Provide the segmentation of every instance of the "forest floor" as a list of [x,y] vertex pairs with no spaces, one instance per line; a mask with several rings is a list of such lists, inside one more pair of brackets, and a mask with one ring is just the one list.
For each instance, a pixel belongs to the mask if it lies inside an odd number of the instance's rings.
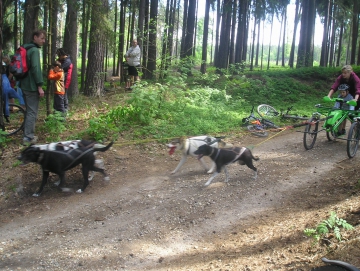
[[[52,174],[41,196],[35,199],[32,195],[40,185],[41,173],[39,165],[13,166],[21,148],[21,135],[3,151],[1,159],[0,200],[1,211],[0,224],[0,270],[240,270],[308,270],[321,264],[321,257],[347,261],[360,268],[360,241],[359,160],[359,155],[351,160],[346,157],[346,141],[328,142],[324,132],[320,133],[313,150],[305,151],[302,144],[302,134],[291,129],[277,134],[270,134],[269,138],[258,138],[245,134],[230,135],[224,140],[235,145],[251,147],[253,154],[261,158],[255,164],[259,171],[258,178],[254,181],[252,169],[235,164],[229,166],[230,181],[224,183],[224,173],[217,176],[210,186],[203,186],[209,177],[196,159],[190,157],[177,174],[169,174],[179,162],[181,155],[178,151],[170,157],[165,144],[153,143],[130,145],[116,142],[111,150],[101,154],[111,181],[107,184],[98,173],[85,192],[81,194],[60,192],[53,184],[58,178]],[[325,243],[316,244],[302,232],[307,228],[314,228],[322,221],[328,218],[331,210],[354,226],[355,230],[342,232],[343,240],[339,242],[331,235]],[[67,185],[75,191],[82,185],[81,171],[78,167],[67,172]]]

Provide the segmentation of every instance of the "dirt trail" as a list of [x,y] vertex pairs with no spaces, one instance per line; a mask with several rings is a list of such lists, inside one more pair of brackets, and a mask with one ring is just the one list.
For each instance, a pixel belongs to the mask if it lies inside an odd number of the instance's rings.
[[[261,158],[255,165],[259,170],[258,179],[254,181],[251,169],[236,164],[229,166],[230,182],[224,183],[224,173],[218,175],[210,186],[204,188],[204,184],[209,177],[195,159],[190,158],[176,175],[169,175],[180,159],[179,152],[169,158],[165,145],[153,144],[142,146],[117,147],[104,154],[105,167],[111,178],[110,183],[106,185],[98,174],[84,194],[60,193],[51,185],[46,187],[41,197],[35,199],[30,195],[38,187],[40,179],[38,167],[34,165],[18,171],[25,189],[25,195],[17,198],[16,205],[2,208],[0,247],[0,270],[263,270],[309,270],[313,266],[320,264],[318,257],[311,253],[311,241],[303,236],[302,232],[305,227],[313,227],[323,219],[322,215],[334,208],[345,213],[350,209],[360,208],[356,195],[352,196],[355,181],[345,176],[349,172],[358,179],[358,173],[353,170],[358,162],[358,157],[348,161],[344,142],[328,142],[324,133],[320,134],[313,150],[305,151],[302,145],[302,134],[294,131],[287,131],[264,142],[260,137],[227,138],[233,145],[254,147],[253,153]],[[78,170],[68,173],[68,183],[76,188],[80,185],[81,176]],[[337,206],[346,200],[348,205],[346,211]],[[360,217],[355,217],[353,223],[358,224]],[[57,180],[53,175],[52,182]]]

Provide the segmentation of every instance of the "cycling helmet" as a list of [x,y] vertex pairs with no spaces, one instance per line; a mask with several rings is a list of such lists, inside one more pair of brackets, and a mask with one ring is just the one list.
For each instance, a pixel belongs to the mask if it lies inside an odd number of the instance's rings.
[[349,91],[350,86],[346,84],[341,84],[340,86],[339,84],[338,90],[341,91],[345,91],[343,90],[348,91]]

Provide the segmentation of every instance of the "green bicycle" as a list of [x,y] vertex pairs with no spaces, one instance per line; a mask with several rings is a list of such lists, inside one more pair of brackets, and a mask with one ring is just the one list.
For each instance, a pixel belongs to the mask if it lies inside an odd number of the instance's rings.
[[[324,130],[326,131],[327,139],[331,141],[335,140],[341,137],[338,130],[341,123],[344,121],[349,120],[352,124],[354,121],[354,117],[357,117],[359,113],[358,111],[341,109],[344,102],[342,98],[330,98],[326,96],[322,99],[326,102],[340,102],[340,109],[332,107],[325,107],[320,104],[314,106],[318,108],[317,112],[313,113],[311,118],[309,119],[305,128],[303,139],[303,143],[306,150],[312,149],[316,141],[318,133]],[[345,103],[351,106],[356,106],[356,101],[348,101]],[[322,127],[323,129],[319,130],[319,122],[325,121]],[[325,119],[320,117],[326,115]],[[348,152],[349,155],[349,149]]]

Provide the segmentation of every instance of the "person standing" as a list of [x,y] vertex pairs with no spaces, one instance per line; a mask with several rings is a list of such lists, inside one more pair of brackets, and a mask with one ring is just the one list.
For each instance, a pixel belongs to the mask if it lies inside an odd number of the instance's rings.
[[[44,45],[46,38],[46,30],[37,30],[32,33],[32,42],[35,46],[27,50],[27,65],[29,66],[29,70],[27,76],[23,78],[19,81],[20,86],[22,90],[25,102],[26,108],[24,124],[24,130],[23,145],[27,145],[32,144],[37,142],[37,136],[35,136],[35,125],[38,113],[39,105],[40,98],[44,97],[43,84],[43,78],[40,60],[40,54],[39,49]],[[30,44],[25,44],[24,47],[27,48]]]
[[140,63],[141,51],[136,39],[132,40],[132,45],[126,53],[125,56],[126,59],[128,64],[128,73],[131,79],[126,81],[126,89],[130,89],[133,83],[137,81],[139,81],[138,68],[140,67]]
[[54,91],[54,102],[53,106],[55,110],[60,112],[64,114],[66,113],[65,106],[65,96],[64,77],[64,73],[61,67],[62,65],[59,61],[55,61],[52,66],[50,70],[48,75],[48,79],[51,80],[52,88]]
[[64,98],[64,102],[65,114],[68,110],[68,98],[67,93],[68,89],[70,86],[72,75],[73,65],[70,56],[65,52],[63,48],[59,48],[56,52],[58,57],[58,61],[61,63],[61,67],[64,72],[64,83],[65,91]]

